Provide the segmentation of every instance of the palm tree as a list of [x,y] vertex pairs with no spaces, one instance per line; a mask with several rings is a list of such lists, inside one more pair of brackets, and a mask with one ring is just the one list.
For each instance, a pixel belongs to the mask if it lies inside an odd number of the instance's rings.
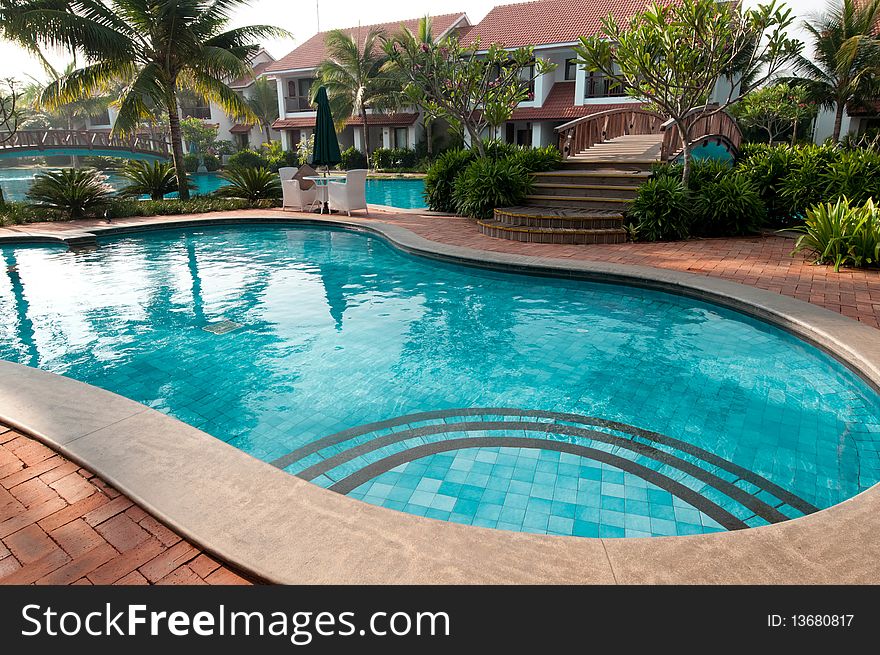
[[189,197],[184,160],[177,93],[186,88],[217,104],[234,119],[255,120],[253,112],[245,101],[222,81],[237,78],[250,73],[248,62],[259,49],[258,40],[265,37],[286,36],[286,32],[278,28],[262,25],[228,29],[229,14],[248,0],[64,0],[0,0],[0,17],[9,16],[15,21],[4,32],[26,44],[36,39],[43,45],[62,46],[82,56],[86,64],[48,85],[41,96],[41,104],[50,109],[109,90],[118,79],[126,82],[114,103],[118,113],[113,129],[115,133],[131,134],[160,106],[168,115],[173,159],[182,199]]
[[320,64],[317,70],[318,82],[312,86],[312,98],[321,86],[325,86],[334,118],[338,125],[342,125],[353,116],[359,116],[363,124],[364,145],[369,167],[370,155],[368,109],[381,110],[395,106],[398,87],[393,77],[384,73],[382,69],[386,60],[379,43],[385,34],[380,30],[372,27],[361,42],[359,29],[354,36],[343,30],[333,30],[326,35],[324,44],[329,57]]
[[265,78],[259,78],[255,80],[252,95],[246,99],[251,110],[256,117],[266,138],[266,143],[272,144],[271,133],[271,125],[279,116],[277,89],[276,83]]
[[880,79],[880,40],[875,36],[880,16],[880,0],[840,0],[840,4],[829,4],[824,14],[804,23],[804,27],[812,37],[814,48],[814,62],[800,54],[795,61],[795,70],[806,79],[811,97],[818,103],[826,107],[836,109],[832,140],[839,141],[844,110],[849,105],[859,105],[877,96]]

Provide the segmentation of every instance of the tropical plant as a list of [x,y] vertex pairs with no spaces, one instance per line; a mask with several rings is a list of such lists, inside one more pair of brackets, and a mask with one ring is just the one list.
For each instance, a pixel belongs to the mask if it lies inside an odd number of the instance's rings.
[[813,58],[797,55],[794,62],[795,71],[807,81],[807,89],[813,100],[828,108],[836,110],[832,138],[835,142],[840,140],[843,115],[847,106],[862,104],[876,97],[880,75],[880,42],[876,37],[875,29],[880,19],[880,0],[836,0],[828,5],[824,13],[812,21],[805,21],[804,27],[813,39]]
[[693,199],[693,213],[694,219],[690,229],[698,236],[714,237],[727,236],[741,236],[757,232],[766,218],[766,209],[757,189],[749,179],[737,173],[730,172],[719,176],[702,181]]
[[849,151],[840,151],[836,159],[831,161],[821,176],[826,189],[826,199],[835,200],[842,197],[847,197],[853,204],[862,204],[870,198],[880,198],[880,152],[866,149]]
[[473,160],[456,178],[453,187],[453,201],[457,213],[477,219],[488,219],[492,217],[494,208],[521,204],[525,197],[531,190],[533,182],[531,174],[513,157],[498,159],[484,157]]
[[257,168],[269,166],[267,159],[259,152],[247,149],[238,152],[230,156],[227,166],[231,168]]
[[455,148],[446,151],[438,156],[428,169],[425,180],[425,195],[429,208],[434,211],[445,212],[454,212],[456,209],[453,195],[455,179],[475,157],[475,153],[471,150],[460,148]]
[[359,28],[353,35],[344,30],[334,30],[327,33],[324,40],[327,57],[317,68],[317,82],[311,89],[312,101],[321,86],[325,87],[334,119],[339,127],[353,117],[359,117],[362,124],[364,144],[369,164],[370,158],[369,123],[369,110],[384,110],[394,107],[398,102],[400,90],[397,78],[382,71],[386,60],[380,47],[380,42],[384,34],[380,29],[372,28],[362,35]]
[[[601,32],[589,37],[581,37],[579,45],[575,47],[579,63],[591,71],[601,73],[631,96],[646,100],[650,107],[669,117],[677,127],[683,154],[682,180],[686,186],[690,170],[691,152],[695,136],[691,131],[695,119],[711,116],[723,111],[769,79],[799,51],[800,43],[788,37],[786,31],[793,21],[791,10],[781,7],[773,0],[768,4],[746,9],[739,3],[710,0],[683,0],[675,3],[656,3],[621,24],[612,14],[603,20]],[[713,96],[722,78],[735,78],[727,85],[727,96],[719,98]]]
[[184,140],[191,154],[203,155],[212,152],[216,142],[217,133],[218,129],[216,125],[208,124],[198,118],[190,117],[180,121],[181,133]]
[[794,156],[788,171],[782,178],[779,185],[779,200],[786,217],[802,217],[808,208],[818,203],[828,200],[825,175],[832,162],[839,158],[839,152],[831,145],[816,146],[811,145],[794,149]]
[[156,0],[110,0],[106,3],[87,0],[67,0],[60,12],[55,4],[37,0],[21,0],[0,14],[11,20],[4,27],[4,35],[26,45],[60,46],[82,58],[86,64],[53,82],[42,92],[41,105],[51,109],[107,91],[120,79],[125,83],[115,100],[118,111],[113,131],[122,134],[135,132],[143,120],[160,108],[168,115],[173,159],[183,198],[188,196],[177,95],[185,88],[218,105],[229,115],[238,119],[256,119],[245,101],[221,80],[239,78],[250,72],[249,61],[258,50],[260,39],[288,34],[273,26],[255,26],[227,29],[230,14],[246,0]]
[[364,153],[352,146],[341,152],[341,161],[338,167],[342,170],[362,169],[367,167],[367,160]]
[[831,264],[836,272],[844,265],[856,267],[877,266],[880,261],[880,210],[870,198],[863,206],[853,204],[845,197],[834,203],[822,203],[806,211],[805,225],[797,229],[803,233],[797,240],[794,252],[808,251],[814,253],[816,263]]
[[785,223],[789,217],[788,206],[780,194],[781,190],[782,180],[794,166],[798,158],[796,149],[787,145],[773,146],[766,144],[745,144],[741,150],[742,159],[737,163],[737,171],[752,181],[765,205],[770,220],[779,223]]
[[765,133],[769,144],[789,130],[792,130],[792,143],[796,140],[798,124],[812,120],[817,112],[817,106],[809,100],[807,89],[803,86],[794,86],[785,81],[757,89],[746,95],[741,102],[733,106],[731,112],[744,126],[758,129]]
[[158,161],[150,162],[134,160],[127,163],[121,174],[129,183],[119,191],[122,196],[138,196],[147,195],[153,200],[162,200],[165,195],[178,191],[177,180],[173,166],[168,162]]
[[410,170],[415,168],[418,164],[418,156],[415,149],[405,148],[378,148],[373,151],[373,164],[376,169],[383,170]]
[[628,218],[635,223],[631,231],[637,239],[649,241],[685,239],[689,236],[692,218],[688,192],[677,175],[655,174],[639,187],[638,193],[628,211]]
[[311,161],[314,152],[315,138],[314,132],[307,137],[303,137],[298,144],[296,156],[299,166],[305,165]]
[[256,118],[265,137],[266,143],[272,143],[271,132],[271,125],[279,116],[277,88],[275,81],[264,78],[259,78],[254,81],[252,93],[246,100],[252,112]]
[[524,148],[513,155],[520,164],[528,171],[532,173],[549,171],[558,168],[561,163],[561,155],[556,146],[549,145],[541,148]]
[[57,211],[72,219],[81,218],[106,206],[111,199],[111,188],[105,183],[106,177],[93,169],[80,169],[67,168],[56,171],[47,171],[36,175],[26,197],[35,205]]
[[281,198],[281,186],[279,176],[265,167],[251,168],[239,167],[227,169],[220,176],[228,183],[216,192],[218,196],[230,198],[240,198],[252,201]]
[[404,84],[403,95],[409,103],[422,107],[433,118],[442,117],[462,136],[467,135],[482,158],[486,153],[481,138],[485,130],[498,127],[508,120],[519,103],[530,99],[535,78],[555,70],[556,64],[534,55],[534,48],[530,46],[508,50],[501,44],[481,45],[477,39],[464,46],[454,34],[446,35],[439,43],[427,42],[405,32],[385,41],[384,47],[390,67]]

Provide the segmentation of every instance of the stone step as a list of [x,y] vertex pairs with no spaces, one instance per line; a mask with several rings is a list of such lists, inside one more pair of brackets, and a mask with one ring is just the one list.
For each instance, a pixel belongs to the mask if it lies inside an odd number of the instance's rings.
[[578,229],[614,229],[623,227],[623,215],[619,212],[604,210],[583,210],[533,206],[500,207],[494,210],[494,222],[514,227]]
[[599,229],[573,229],[512,226],[492,220],[477,220],[480,232],[488,236],[515,241],[534,243],[573,244],[613,244],[626,242],[626,231],[621,228]]
[[648,179],[650,174],[644,171],[625,171],[605,170],[601,171],[579,170],[555,170],[547,172],[535,173],[534,178],[536,183],[587,185],[597,185],[626,186],[636,189]]
[[610,156],[604,159],[597,159],[575,156],[563,160],[561,170],[608,171],[637,172],[649,172],[652,166],[659,162],[655,160],[620,160]]
[[616,198],[631,200],[635,198],[638,192],[638,186],[600,184],[577,184],[538,181],[533,186],[535,193],[541,195],[589,197]]
[[534,206],[559,207],[578,209],[611,209],[622,211],[631,203],[631,199],[596,196],[533,194],[526,196],[526,205]]

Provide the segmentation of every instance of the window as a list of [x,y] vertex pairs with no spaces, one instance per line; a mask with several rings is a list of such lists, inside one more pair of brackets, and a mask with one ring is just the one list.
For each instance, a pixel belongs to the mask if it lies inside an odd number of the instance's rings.
[[97,114],[90,116],[90,121],[91,125],[98,125],[102,126],[111,124],[110,121],[109,111],[105,109]]
[[585,82],[585,89],[584,98],[591,98],[621,97],[626,95],[623,91],[621,85],[603,74],[598,72],[588,72]]
[[287,96],[286,101],[286,112],[308,111],[312,109],[311,103],[309,101],[309,95],[311,87],[316,78],[303,78],[299,79],[288,80]]
[[404,127],[394,128],[394,144],[396,148],[408,148],[408,128]]
[[567,81],[571,81],[576,79],[577,69],[578,67],[576,62],[577,60],[573,58],[570,58],[565,60],[565,72],[564,79]]

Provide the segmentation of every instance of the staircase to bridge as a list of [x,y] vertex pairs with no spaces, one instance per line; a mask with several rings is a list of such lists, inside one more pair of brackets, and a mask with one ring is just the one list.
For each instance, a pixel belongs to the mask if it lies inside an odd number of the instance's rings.
[[[637,107],[611,110],[576,119],[556,129],[564,162],[558,170],[535,174],[533,188],[522,206],[495,208],[492,220],[478,221],[480,231],[489,236],[525,242],[571,244],[620,243],[626,240],[626,232],[623,226],[626,209],[636,196],[639,187],[650,175],[651,166],[661,162],[675,160],[682,155],[677,127],[658,114]],[[709,114],[701,108],[692,113],[689,125],[692,134],[698,135],[697,146],[717,142],[734,155],[742,139],[736,121],[724,112]]]

